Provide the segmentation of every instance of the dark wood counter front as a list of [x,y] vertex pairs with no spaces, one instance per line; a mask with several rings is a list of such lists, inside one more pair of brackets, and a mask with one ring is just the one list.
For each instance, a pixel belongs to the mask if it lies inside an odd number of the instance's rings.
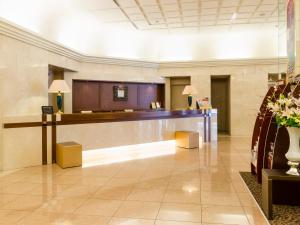
[[211,112],[207,110],[178,110],[174,111],[145,111],[123,112],[97,113],[92,113],[82,114],[78,113],[70,114],[61,114],[61,121],[57,121],[57,125],[79,124],[90,123],[100,123],[111,122],[134,121],[149,120],[168,119],[177,118],[200,117],[209,117],[211,114]]

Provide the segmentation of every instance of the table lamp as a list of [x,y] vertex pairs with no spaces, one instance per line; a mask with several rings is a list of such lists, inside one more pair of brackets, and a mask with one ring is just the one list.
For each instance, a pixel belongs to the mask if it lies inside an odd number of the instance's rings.
[[192,109],[192,96],[193,94],[197,94],[197,93],[196,89],[192,86],[190,85],[186,85],[182,93],[184,95],[188,95],[188,103],[189,109]]
[[51,93],[57,93],[57,101],[58,113],[63,113],[62,111],[62,107],[63,103],[62,94],[60,93],[69,93],[70,91],[69,87],[68,86],[64,80],[53,80],[53,81],[49,88],[48,92]]

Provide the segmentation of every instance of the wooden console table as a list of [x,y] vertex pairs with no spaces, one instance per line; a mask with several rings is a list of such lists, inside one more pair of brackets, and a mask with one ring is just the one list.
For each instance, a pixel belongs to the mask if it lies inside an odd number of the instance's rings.
[[286,174],[287,170],[273,169],[262,169],[262,208],[267,218],[268,219],[272,219],[273,215],[272,214],[272,203],[291,205],[300,205],[300,198],[299,191],[300,181],[300,177]]

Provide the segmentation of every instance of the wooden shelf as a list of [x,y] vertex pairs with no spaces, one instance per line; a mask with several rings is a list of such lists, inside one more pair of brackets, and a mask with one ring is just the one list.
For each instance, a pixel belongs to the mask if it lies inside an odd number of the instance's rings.
[[[289,146],[289,136],[286,127],[279,127],[276,123],[274,116],[272,114],[266,107],[268,99],[271,99],[271,101],[276,101],[279,97],[280,93],[286,95],[291,92],[293,96],[298,98],[300,93],[300,81],[297,81],[297,84],[293,84],[294,88],[293,87],[291,91],[291,84],[289,83],[286,85],[279,85],[277,89],[271,87],[267,93],[260,108],[260,112],[258,113],[253,131],[251,150],[253,156],[250,163],[251,167],[251,172],[257,175],[258,182],[261,182],[262,176],[262,169],[288,169],[287,160],[285,156],[288,150]],[[257,150],[255,153],[255,149]]]

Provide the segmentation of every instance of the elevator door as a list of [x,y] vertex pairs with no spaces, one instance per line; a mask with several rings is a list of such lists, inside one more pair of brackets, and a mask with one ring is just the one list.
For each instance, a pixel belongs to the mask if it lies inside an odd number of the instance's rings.
[[223,133],[229,134],[229,104],[229,87],[230,89],[229,77],[216,78],[212,77],[211,82],[211,99],[212,107],[217,109],[218,111],[218,132]]

